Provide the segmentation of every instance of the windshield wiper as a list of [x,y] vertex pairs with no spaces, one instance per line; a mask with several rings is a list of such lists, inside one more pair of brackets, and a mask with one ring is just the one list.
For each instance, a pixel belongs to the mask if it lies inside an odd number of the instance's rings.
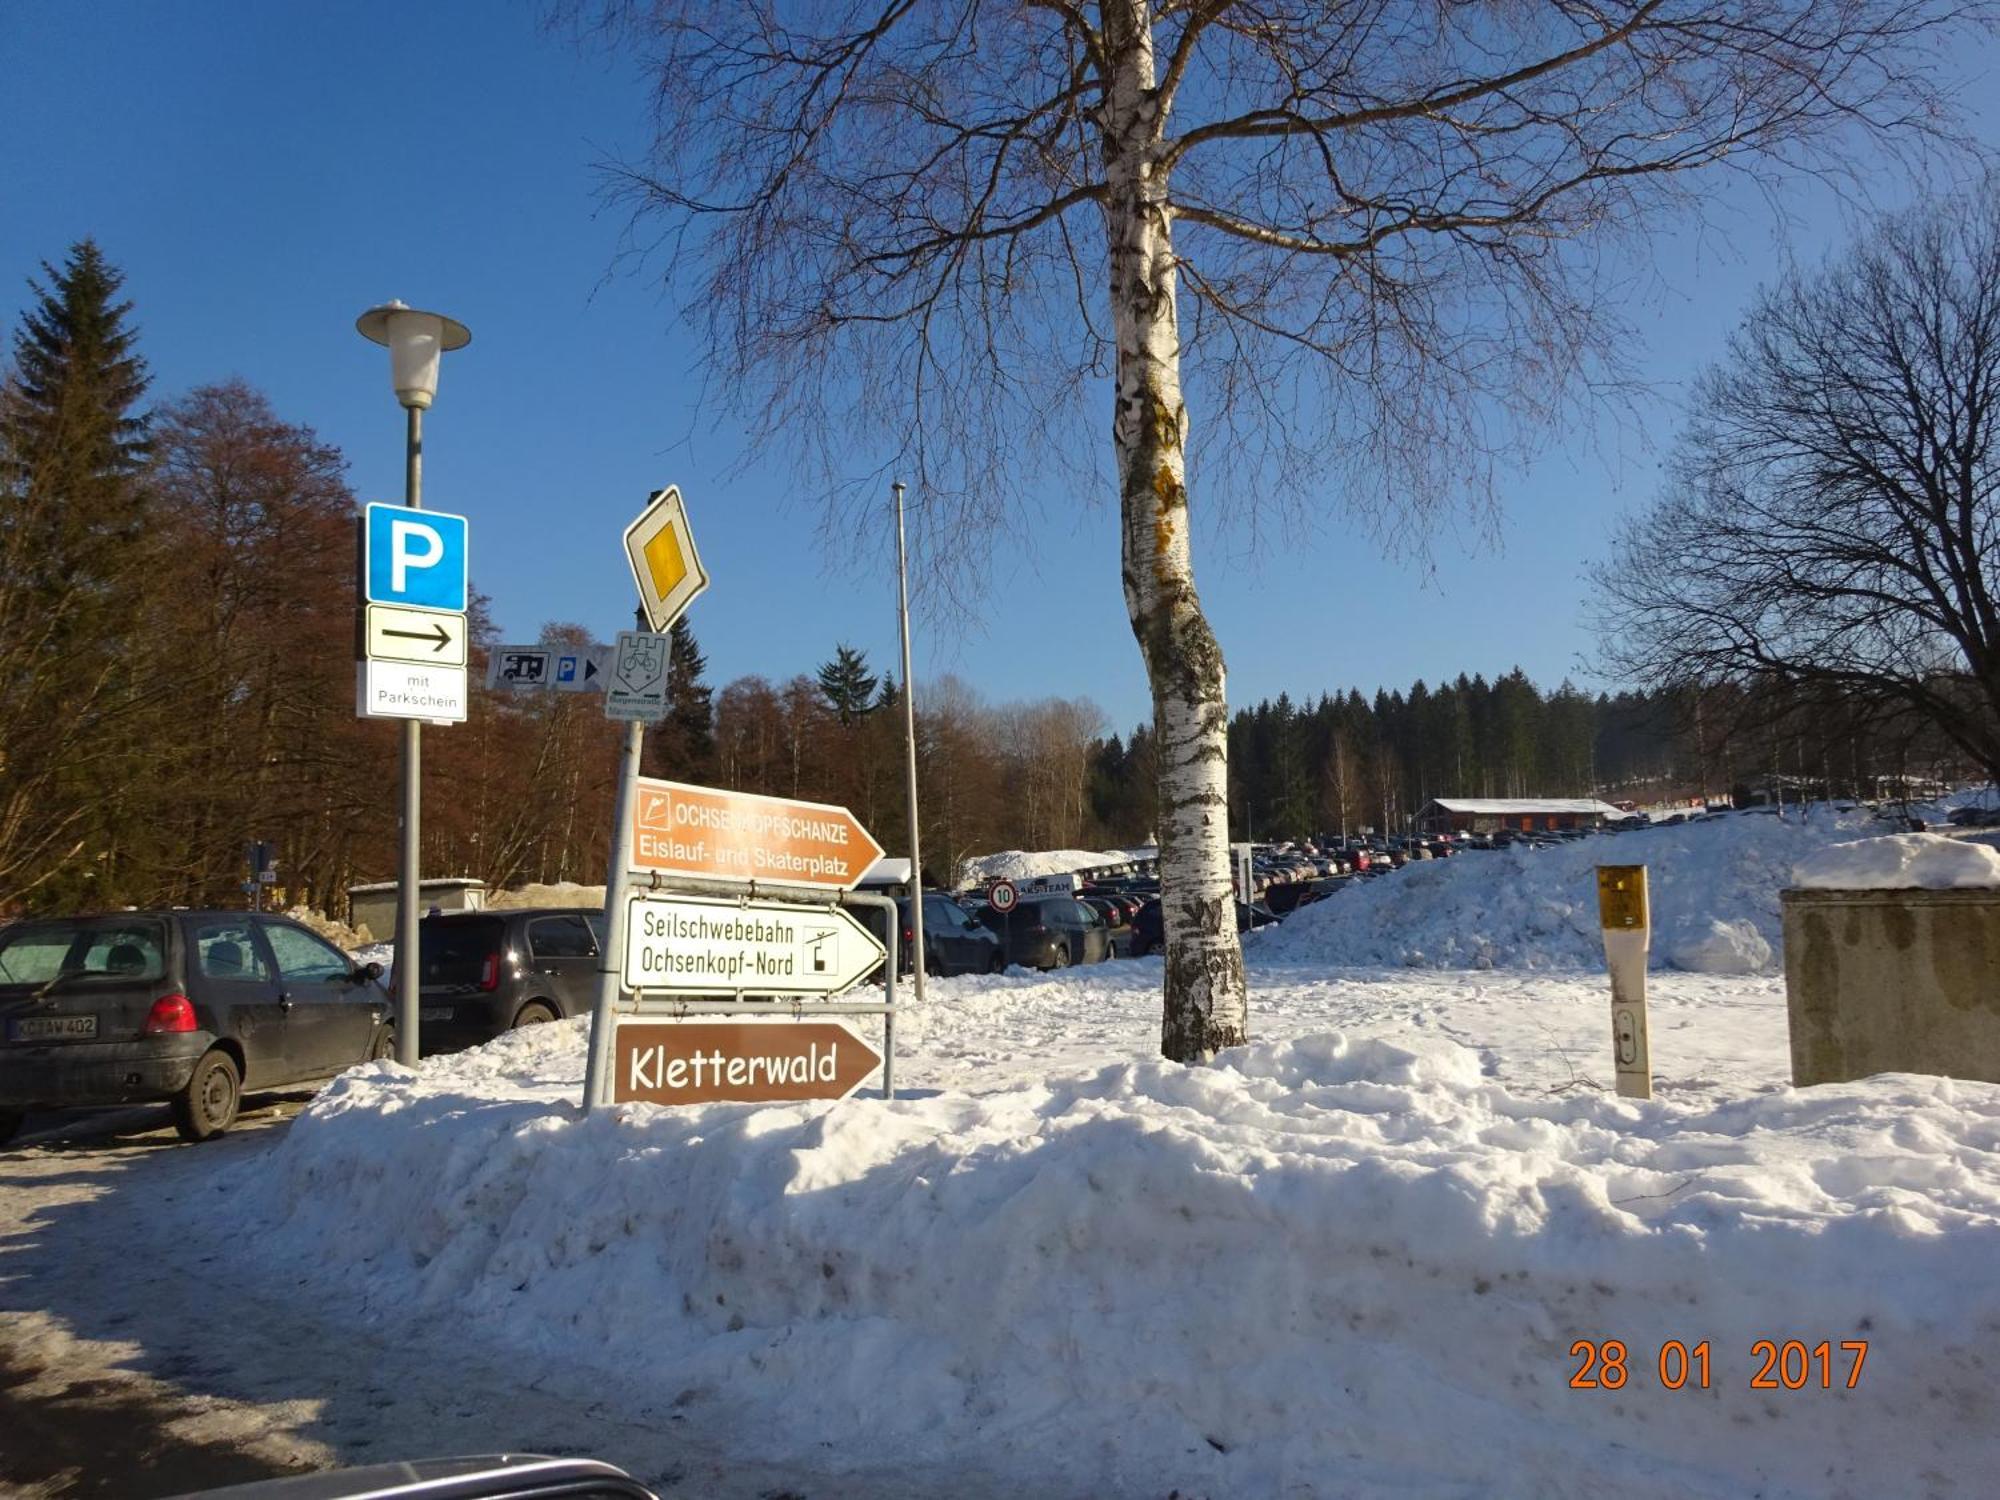
[[39,1001],[48,995],[57,987],[67,981],[84,976],[91,971],[85,970],[64,970],[59,972],[33,992],[28,998],[29,1002]]

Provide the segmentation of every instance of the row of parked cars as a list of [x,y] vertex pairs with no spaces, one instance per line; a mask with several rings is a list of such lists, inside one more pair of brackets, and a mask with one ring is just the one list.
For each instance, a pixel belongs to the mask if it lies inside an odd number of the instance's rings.
[[[357,961],[304,925],[285,917],[236,911],[163,909],[24,920],[0,929],[0,1143],[15,1135],[30,1111],[165,1101],[182,1136],[201,1141],[230,1128],[245,1093],[313,1085],[355,1064],[395,1054],[395,1014],[381,964]],[[543,908],[433,914],[420,924],[420,1024],[424,1052],[454,1051],[512,1030],[589,1013],[604,935],[599,910]],[[982,895],[923,894],[927,971],[943,975],[996,972],[1011,965],[1050,970],[1157,950],[1163,943],[1157,880],[1135,878],[1084,883],[1073,893],[1029,895],[1008,912],[996,911]],[[1240,931],[1278,920],[1270,906],[1237,902]],[[910,900],[898,904],[905,969],[913,936]]]

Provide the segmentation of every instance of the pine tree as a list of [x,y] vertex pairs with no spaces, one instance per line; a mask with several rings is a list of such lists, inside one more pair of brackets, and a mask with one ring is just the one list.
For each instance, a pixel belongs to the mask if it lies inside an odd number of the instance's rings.
[[[139,475],[148,453],[148,416],[138,407],[150,381],[127,322],[132,304],[117,299],[123,278],[90,240],[75,244],[60,269],[44,264],[47,286],[30,280],[34,301],[13,338],[14,375],[0,398],[0,763],[8,771],[0,799],[0,900],[38,886],[49,900],[115,898],[119,819],[145,816],[124,789],[132,757],[142,751],[147,732],[130,711],[145,687],[135,680],[130,641],[136,584],[146,576],[147,520]],[[105,727],[116,716],[119,734]]]
[[878,679],[867,667],[865,653],[843,644],[837,645],[836,657],[819,668],[817,681],[824,698],[843,726],[850,725],[869,713]]
[[714,754],[712,690],[704,679],[706,660],[684,615],[671,626],[668,672],[669,720],[679,733],[682,750],[694,769],[706,769]]

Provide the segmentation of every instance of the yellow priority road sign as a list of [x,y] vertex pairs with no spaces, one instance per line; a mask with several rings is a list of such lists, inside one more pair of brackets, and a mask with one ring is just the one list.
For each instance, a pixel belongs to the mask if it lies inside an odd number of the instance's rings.
[[709,580],[698,556],[677,487],[671,486],[655,495],[647,508],[624,532],[625,547],[647,621],[653,632],[665,633],[693,599],[707,588]]

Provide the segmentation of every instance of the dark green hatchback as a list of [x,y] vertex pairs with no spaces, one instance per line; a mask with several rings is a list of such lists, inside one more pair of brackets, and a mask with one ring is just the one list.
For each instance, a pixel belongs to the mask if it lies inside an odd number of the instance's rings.
[[30,919],[0,928],[0,1143],[14,1135],[29,1111],[167,1100],[182,1136],[199,1141],[229,1128],[244,1090],[276,1088],[321,1080],[361,1061],[392,1055],[390,1006],[375,965],[357,966],[347,955],[296,921],[241,912],[166,910]]

